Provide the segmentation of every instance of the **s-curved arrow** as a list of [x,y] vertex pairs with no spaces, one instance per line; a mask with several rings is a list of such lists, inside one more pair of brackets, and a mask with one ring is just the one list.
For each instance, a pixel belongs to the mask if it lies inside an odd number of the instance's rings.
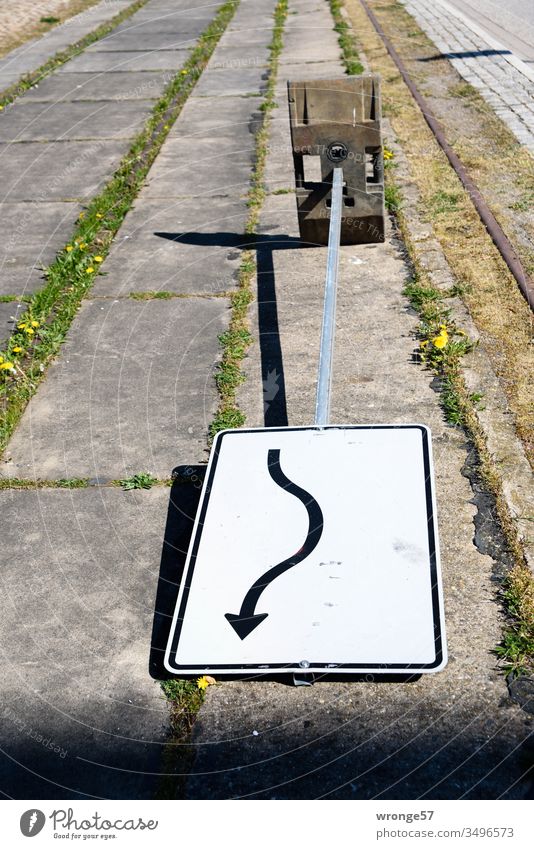
[[316,547],[321,537],[323,530],[323,514],[316,500],[310,494],[287,478],[281,468],[280,463],[280,450],[269,450],[267,460],[269,473],[273,481],[287,492],[299,499],[307,510],[309,522],[307,536],[301,548],[293,555],[268,570],[254,583],[245,596],[238,614],[226,613],[225,617],[242,640],[246,638],[268,615],[267,613],[256,614],[255,609],[260,596],[269,584],[285,572],[305,559]]

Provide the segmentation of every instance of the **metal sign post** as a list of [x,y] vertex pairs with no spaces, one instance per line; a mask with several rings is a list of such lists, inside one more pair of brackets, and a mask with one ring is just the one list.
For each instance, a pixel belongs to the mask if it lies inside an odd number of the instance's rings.
[[342,166],[332,168],[328,250],[314,426],[298,428],[290,427],[222,431],[214,441],[178,596],[165,657],[165,667],[176,674],[289,672],[301,677],[294,683],[304,683],[303,673],[424,673],[440,671],[447,662],[429,429],[420,424],[329,425],[339,254],[344,191]]
[[333,170],[331,210],[329,233],[322,329],[319,362],[315,417],[315,424],[321,426],[326,425],[329,421],[335,327],[339,257],[339,248],[341,225],[343,174],[341,166]]

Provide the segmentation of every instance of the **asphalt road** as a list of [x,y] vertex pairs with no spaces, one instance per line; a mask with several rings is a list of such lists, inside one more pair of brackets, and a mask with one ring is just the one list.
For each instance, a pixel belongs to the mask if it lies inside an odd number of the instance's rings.
[[534,64],[534,2],[530,0],[507,0],[505,6],[492,0],[445,0],[449,5],[455,7],[473,22],[479,29],[484,30],[523,61]]

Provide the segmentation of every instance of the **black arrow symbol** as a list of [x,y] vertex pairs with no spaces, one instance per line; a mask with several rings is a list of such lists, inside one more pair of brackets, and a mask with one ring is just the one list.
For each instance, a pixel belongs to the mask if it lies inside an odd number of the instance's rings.
[[269,614],[255,614],[256,605],[262,593],[269,584],[285,572],[305,559],[316,547],[321,537],[323,529],[323,514],[317,502],[310,494],[287,478],[280,467],[280,450],[269,450],[267,460],[269,473],[273,481],[279,486],[299,499],[307,510],[309,521],[308,533],[303,545],[295,554],[271,568],[260,577],[247,592],[243,600],[239,614],[225,613],[225,617],[243,641]]

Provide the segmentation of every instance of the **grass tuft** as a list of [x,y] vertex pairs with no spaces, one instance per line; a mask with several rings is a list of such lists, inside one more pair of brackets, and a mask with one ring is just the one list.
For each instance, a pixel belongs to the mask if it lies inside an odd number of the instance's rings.
[[150,489],[153,485],[158,483],[158,479],[154,477],[149,473],[138,473],[128,478],[119,480],[118,482],[124,491],[127,491],[137,489]]
[[342,11],[344,7],[343,0],[329,0],[330,9],[335,24],[334,28],[338,36],[338,42],[341,48],[343,57],[343,61],[347,75],[358,75],[364,72],[365,69],[360,60],[355,38],[352,32],[352,28],[345,18]]

